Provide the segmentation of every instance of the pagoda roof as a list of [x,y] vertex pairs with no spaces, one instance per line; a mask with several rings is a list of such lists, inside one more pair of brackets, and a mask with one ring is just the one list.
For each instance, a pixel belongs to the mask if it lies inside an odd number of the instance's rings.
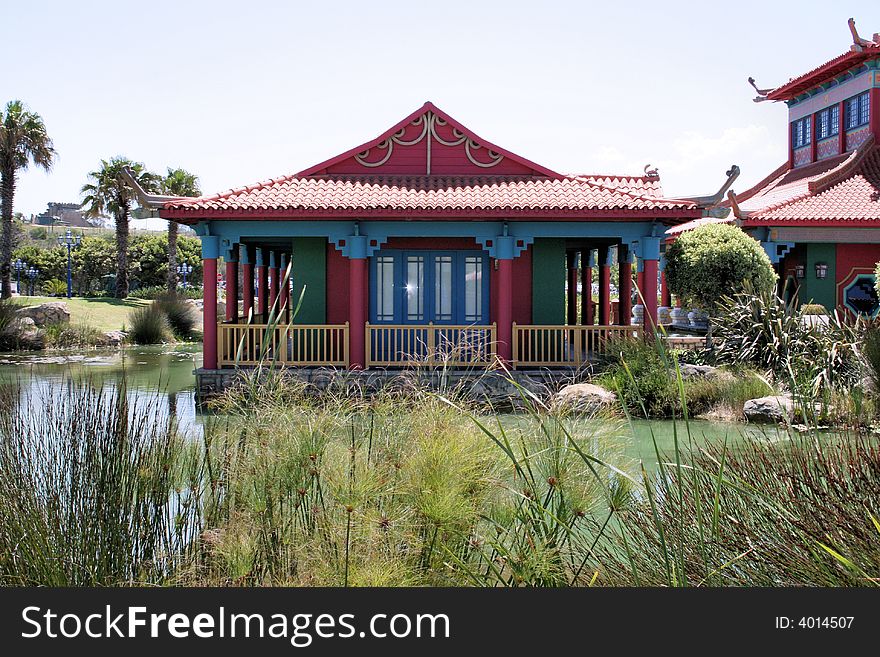
[[847,51],[827,61],[819,66],[780,85],[766,94],[767,99],[777,101],[790,100],[838,75],[871,59],[880,57],[880,42],[875,34],[875,41],[865,41],[863,45],[854,45]]
[[776,225],[823,226],[874,225],[880,226],[880,147],[870,138],[855,151],[796,169],[785,168],[782,173],[771,180],[766,179],[740,197],[738,203],[743,226]]
[[650,173],[644,176],[592,175],[562,175],[482,139],[431,103],[426,104],[369,142],[294,174],[211,195],[166,200],[160,212],[161,217],[188,223],[204,218],[385,218],[398,216],[408,218],[508,218],[600,219],[608,217],[659,218],[674,224],[699,215],[700,209],[693,200],[663,198],[658,175]]

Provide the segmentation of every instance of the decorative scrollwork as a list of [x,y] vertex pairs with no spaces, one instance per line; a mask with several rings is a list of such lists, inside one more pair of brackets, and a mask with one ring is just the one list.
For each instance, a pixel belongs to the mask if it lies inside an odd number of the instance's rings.
[[484,147],[456,128],[452,129],[453,140],[445,139],[438,134],[437,126],[443,127],[449,124],[446,120],[429,111],[412,121],[410,125],[417,126],[422,126],[421,132],[414,139],[405,139],[406,127],[400,129],[390,137],[381,141],[375,148],[385,152],[379,161],[368,161],[369,155],[373,149],[368,149],[355,155],[355,160],[362,165],[369,168],[379,167],[389,160],[393,152],[395,143],[402,146],[413,146],[428,138],[428,148],[426,170],[430,175],[431,139],[446,147],[456,147],[464,144],[465,154],[471,163],[481,168],[491,168],[500,163],[504,158],[502,154],[490,149],[485,149],[489,159],[488,163],[475,158],[474,152]]

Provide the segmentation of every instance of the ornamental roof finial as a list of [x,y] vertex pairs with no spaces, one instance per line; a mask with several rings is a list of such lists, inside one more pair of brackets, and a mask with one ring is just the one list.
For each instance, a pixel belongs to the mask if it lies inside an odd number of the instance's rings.
[[644,166],[644,176],[651,178],[659,178],[659,173],[657,167],[651,168],[651,164],[649,163]]
[[848,20],[848,24],[853,40],[852,50],[858,52],[869,46],[873,45],[871,42],[859,36],[855,23],[854,18],[850,17]]
[[754,98],[754,102],[762,102],[768,100],[767,96],[773,89],[759,89],[757,86],[753,77],[749,77],[748,80],[749,83],[755,90],[759,95],[758,97]]

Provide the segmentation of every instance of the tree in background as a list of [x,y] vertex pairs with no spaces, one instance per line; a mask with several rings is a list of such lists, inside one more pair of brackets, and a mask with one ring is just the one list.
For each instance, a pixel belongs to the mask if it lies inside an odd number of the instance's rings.
[[[200,196],[201,192],[199,186],[198,177],[181,168],[173,169],[169,167],[167,173],[162,182],[162,193],[168,195],[190,197]],[[175,292],[177,288],[177,252],[178,224],[173,221],[168,221],[168,239],[167,243],[168,257],[167,283],[169,292]]]
[[111,214],[115,221],[116,247],[116,273],[115,294],[116,298],[125,298],[129,292],[129,266],[128,262],[129,234],[129,221],[132,204],[135,199],[135,192],[122,177],[123,168],[128,167],[140,186],[147,192],[157,192],[161,187],[161,178],[157,175],[146,171],[142,163],[132,162],[126,158],[117,156],[108,161],[102,160],[100,169],[89,174],[90,182],[83,186],[81,191],[84,196],[83,204],[86,216],[90,218],[96,218]]
[[724,295],[730,297],[749,289],[757,294],[773,291],[777,277],[768,256],[759,243],[737,227],[729,224],[708,224],[683,233],[666,249],[666,265],[665,272],[671,291],[684,300],[710,312]]
[[11,269],[13,242],[13,207],[17,172],[26,170],[31,162],[47,171],[50,169],[56,156],[52,141],[49,137],[43,120],[39,114],[27,110],[22,101],[14,100],[6,104],[5,113],[0,111],[0,198],[2,202],[2,235],[0,235],[0,296],[8,299],[11,295]]

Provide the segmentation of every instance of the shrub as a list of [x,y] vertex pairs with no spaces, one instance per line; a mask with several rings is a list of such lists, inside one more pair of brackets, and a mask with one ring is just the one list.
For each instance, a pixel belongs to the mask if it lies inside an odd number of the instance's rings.
[[186,299],[175,294],[165,293],[157,298],[152,305],[156,306],[165,316],[172,331],[177,337],[185,339],[192,337],[197,322],[197,318],[193,307]]
[[101,346],[105,343],[104,336],[102,332],[92,326],[85,324],[56,323],[45,326],[45,346],[53,348],[75,348]]
[[5,350],[14,349],[17,342],[17,333],[13,328],[13,324],[16,319],[17,315],[16,311],[18,306],[9,299],[0,299],[0,350]]
[[760,292],[770,292],[773,288],[777,278],[769,258],[759,243],[735,226],[724,224],[710,224],[683,233],[666,250],[666,277],[672,292],[688,302],[709,310],[715,309],[724,295],[729,296],[745,290],[747,282],[751,289]]
[[712,320],[714,341],[712,351],[716,362],[749,365],[768,371],[793,388],[793,392],[801,393],[812,399],[834,389],[845,389],[859,382],[862,364],[857,349],[860,328],[841,320],[836,312],[830,316],[827,324],[817,326],[801,321],[802,315],[770,291],[757,294],[741,293],[732,297],[724,295],[717,315]]
[[598,379],[599,384],[617,394],[624,405],[628,408],[652,417],[671,415],[674,411],[677,392],[675,383],[669,372],[667,355],[659,345],[640,340],[620,339],[608,345],[608,353],[613,355],[614,359],[608,368]]
[[880,389],[880,326],[875,324],[866,328],[863,337],[862,346],[861,350],[866,362],[868,373],[877,388]]
[[[156,299],[168,294],[168,290],[166,285],[152,285],[145,287],[141,287],[131,292],[128,297],[138,299]],[[203,291],[201,287],[188,286],[186,289],[180,288],[176,293],[177,296],[188,299],[201,300]]]
[[807,304],[803,304],[800,309],[801,315],[806,316],[827,315],[829,314],[826,308],[821,304],[809,303]]
[[773,394],[776,390],[762,377],[752,370],[736,370],[732,372],[723,371],[717,376],[709,378],[692,378],[685,381],[685,396],[689,413],[696,415],[713,411],[724,411],[726,415],[737,418],[741,416],[743,405],[749,400]]
[[61,280],[52,278],[46,281],[42,285],[42,289],[45,295],[50,296],[66,296],[67,292],[67,283]]
[[156,344],[168,341],[171,336],[171,331],[167,317],[155,303],[144,307],[134,309],[129,315],[130,330],[129,337],[134,343],[142,345],[151,344]]

